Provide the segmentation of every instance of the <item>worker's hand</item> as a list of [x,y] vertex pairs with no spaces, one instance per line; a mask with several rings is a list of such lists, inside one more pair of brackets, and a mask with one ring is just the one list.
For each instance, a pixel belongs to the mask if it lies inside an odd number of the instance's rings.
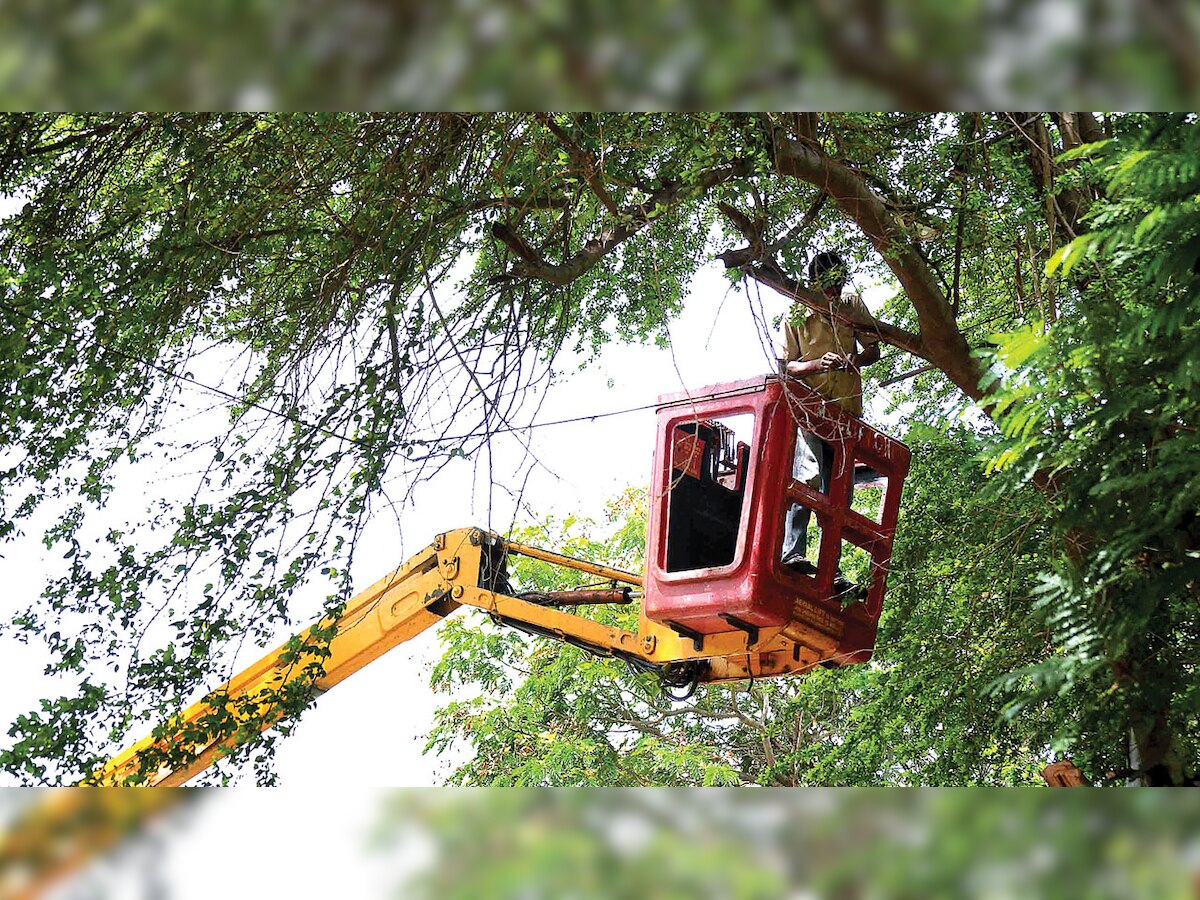
[[827,352],[820,358],[821,368],[822,371],[840,370],[848,367],[848,360],[844,355],[832,352]]

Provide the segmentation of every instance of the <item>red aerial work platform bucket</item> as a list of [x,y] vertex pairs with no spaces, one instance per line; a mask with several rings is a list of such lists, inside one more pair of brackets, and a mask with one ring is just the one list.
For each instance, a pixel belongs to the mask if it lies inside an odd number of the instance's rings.
[[[700,642],[705,635],[741,629],[753,634],[760,628],[781,627],[786,636],[819,652],[830,665],[863,662],[871,656],[883,599],[903,480],[909,469],[910,450],[796,381],[769,376],[660,398],[648,527],[644,611],[646,616]],[[785,524],[796,505],[809,509],[820,536],[813,571],[783,565]],[[827,494],[817,489],[816,462],[805,441],[797,458],[798,429],[816,437],[833,449],[832,477]],[[857,582],[851,590],[838,576],[839,562],[847,579]]]

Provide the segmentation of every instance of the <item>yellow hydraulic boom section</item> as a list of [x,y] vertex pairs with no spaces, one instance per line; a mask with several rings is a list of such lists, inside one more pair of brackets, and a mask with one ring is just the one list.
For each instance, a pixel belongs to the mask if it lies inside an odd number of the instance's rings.
[[[582,603],[626,602],[643,581],[639,575],[512,542],[480,529],[469,528],[446,532],[396,570],[351,599],[339,618],[319,621],[165,723],[84,780],[85,785],[180,786],[233,749],[299,711],[313,695],[323,693],[397,645],[415,637],[464,605],[479,608],[501,623],[572,644],[604,656],[616,656],[645,671],[657,671],[666,686],[779,675],[810,670],[820,659],[814,651],[788,640],[779,629],[764,629],[754,639],[740,631],[708,636],[699,651],[693,641],[641,616],[637,633],[606,625],[569,611]],[[624,586],[623,590],[512,595],[506,571],[509,556],[525,556]]]

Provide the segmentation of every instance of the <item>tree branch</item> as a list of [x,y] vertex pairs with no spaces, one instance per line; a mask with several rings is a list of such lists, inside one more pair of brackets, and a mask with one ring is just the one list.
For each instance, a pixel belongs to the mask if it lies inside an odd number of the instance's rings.
[[620,210],[597,173],[602,169],[594,154],[585,149],[555,122],[551,114],[539,114],[537,117],[547,129],[551,131],[568,152],[574,165],[582,176],[594,194],[612,215],[619,216]]
[[601,231],[595,238],[588,240],[578,252],[558,264],[547,262],[523,240],[502,223],[493,223],[492,232],[521,258],[501,279],[527,278],[564,286],[579,278],[619,245],[680,203],[698,196],[711,188],[735,178],[750,174],[752,168],[749,161],[739,160],[730,165],[702,172],[694,181],[686,182],[675,180],[666,181],[643,202],[626,208],[615,218],[622,220]]
[[768,245],[768,252],[774,253],[791,243],[802,233],[813,224],[829,196],[828,195],[823,190],[818,192],[818,196],[802,218],[780,238]]
[[879,384],[880,387],[885,387],[931,371],[936,370],[936,366],[930,364],[918,367],[904,372],[892,377],[882,380]]
[[484,198],[471,203],[468,208],[473,211],[495,208],[515,209],[521,212],[531,210],[566,209],[570,204],[570,199],[565,196],[548,194],[544,195],[535,192],[528,195],[517,195]]
[[790,138],[768,121],[772,137],[772,149],[776,170],[824,189],[838,206],[866,235],[896,276],[913,306],[920,325],[920,336],[916,339],[901,330],[879,332],[884,339],[935,364],[971,399],[981,399],[984,393],[979,387],[982,371],[955,321],[952,309],[929,267],[904,229],[862,177],[843,164],[820,153],[808,145]]
[[845,321],[861,330],[878,334],[883,341],[924,359],[928,359],[919,336],[849,308],[834,308],[822,292],[803,287],[799,282],[786,274],[774,259],[762,256],[761,235],[756,224],[746,216],[727,204],[721,203],[719,209],[751,241],[748,247],[723,252],[716,257],[729,268],[739,268],[749,277],[821,314]]
[[503,222],[497,222],[492,225],[491,229],[493,236],[503,243],[520,259],[531,264],[536,264],[542,262],[536,250],[531,246],[518,234]]

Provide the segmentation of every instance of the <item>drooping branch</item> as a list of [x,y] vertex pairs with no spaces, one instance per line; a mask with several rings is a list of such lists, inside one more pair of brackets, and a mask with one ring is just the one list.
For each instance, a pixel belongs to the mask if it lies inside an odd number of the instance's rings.
[[619,216],[593,238],[585,242],[581,249],[560,263],[549,262],[507,226],[496,222],[492,227],[493,235],[511,249],[521,259],[501,279],[526,278],[564,286],[579,278],[625,241],[681,203],[699,196],[719,184],[750,174],[752,167],[750,161],[740,160],[730,165],[704,171],[692,181],[666,180],[642,202],[623,208]]

